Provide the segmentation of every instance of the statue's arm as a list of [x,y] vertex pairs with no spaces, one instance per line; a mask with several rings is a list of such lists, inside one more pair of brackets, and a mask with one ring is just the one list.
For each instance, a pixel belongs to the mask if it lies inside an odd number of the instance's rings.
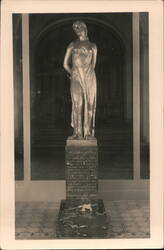
[[93,44],[93,49],[92,47],[93,51],[92,63],[92,67],[95,68],[96,64],[97,56],[97,48],[95,44]]
[[73,47],[73,43],[71,43],[68,47],[66,51],[66,54],[65,54],[63,66],[66,71],[70,74],[71,74],[71,69],[69,64],[72,51]]

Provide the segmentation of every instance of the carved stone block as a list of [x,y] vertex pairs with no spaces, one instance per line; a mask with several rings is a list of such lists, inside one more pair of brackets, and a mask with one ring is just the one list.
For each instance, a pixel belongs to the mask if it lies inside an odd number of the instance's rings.
[[67,141],[65,149],[66,155],[65,159],[66,171],[66,198],[69,199],[83,199],[81,200],[89,199],[93,199],[97,197],[98,185],[97,171],[98,163],[98,147],[96,138],[95,138],[91,140],[73,140],[68,138]]

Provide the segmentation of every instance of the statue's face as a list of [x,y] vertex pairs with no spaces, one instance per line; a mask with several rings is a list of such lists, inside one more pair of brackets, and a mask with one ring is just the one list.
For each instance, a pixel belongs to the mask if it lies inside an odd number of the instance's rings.
[[86,36],[87,34],[87,29],[85,23],[78,21],[76,21],[73,25],[73,29],[77,35],[78,36]]

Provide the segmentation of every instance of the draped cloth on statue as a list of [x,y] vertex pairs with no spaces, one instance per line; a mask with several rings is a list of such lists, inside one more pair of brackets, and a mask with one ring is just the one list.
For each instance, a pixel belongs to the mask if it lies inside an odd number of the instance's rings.
[[[95,121],[96,103],[96,78],[94,69],[92,65],[93,48],[93,44],[91,44],[88,40],[88,42],[74,47],[72,51],[72,63],[71,84],[72,108],[71,125],[74,129],[75,128],[77,127],[77,131],[81,131],[81,129],[82,123],[80,122],[77,124],[79,112],[76,108],[76,101],[79,102],[82,97],[82,102],[84,102],[84,109],[83,126],[84,136],[89,135],[94,136]],[[77,99],[76,97],[77,94]]]

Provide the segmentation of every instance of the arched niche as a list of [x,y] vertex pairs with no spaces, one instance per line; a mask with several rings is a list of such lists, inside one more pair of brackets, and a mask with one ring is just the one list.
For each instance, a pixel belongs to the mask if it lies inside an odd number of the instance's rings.
[[[33,108],[32,115],[34,123],[44,128],[44,126],[55,127],[55,128],[63,126],[68,128],[70,123],[71,103],[70,91],[69,90],[70,82],[63,68],[63,61],[66,48],[71,41],[76,39],[75,35],[72,29],[72,23],[79,18],[78,16],[74,15],[73,17],[65,18],[50,23],[44,27],[40,33],[35,38],[33,42],[33,62],[34,60],[32,89],[33,93],[31,103]],[[97,80],[97,107],[96,120],[97,128],[107,127],[111,125],[111,123],[119,123],[124,121],[126,116],[125,111],[126,96],[125,76],[126,72],[125,67],[125,57],[126,47],[120,33],[116,29],[111,23],[95,18],[82,15],[80,18],[87,23],[89,39],[97,45],[98,50],[96,70]]]
[[[72,25],[75,20],[80,19],[86,22],[88,29],[88,33],[89,39],[97,45],[98,51],[96,68],[97,82],[97,100],[96,123],[96,134],[99,144],[99,164],[100,168],[99,175],[100,179],[126,178],[128,179],[132,178],[133,167],[132,166],[132,123],[127,125],[127,107],[132,110],[132,81],[127,82],[128,76],[130,79],[132,73],[130,70],[131,64],[130,49],[130,36],[126,39],[110,21],[101,16],[101,18],[96,18],[91,14],[73,14],[68,17],[57,18],[58,14],[48,20],[46,24],[42,21],[42,24],[35,24],[40,27],[38,32],[33,32],[32,23],[29,31],[34,33],[30,40],[31,100],[31,139],[32,143],[31,152],[31,167],[32,179],[64,179],[64,149],[67,136],[71,134],[70,122],[71,112],[70,82],[63,68],[63,62],[66,49],[70,42],[77,39],[72,29]],[[130,87],[127,86],[130,82]]]

